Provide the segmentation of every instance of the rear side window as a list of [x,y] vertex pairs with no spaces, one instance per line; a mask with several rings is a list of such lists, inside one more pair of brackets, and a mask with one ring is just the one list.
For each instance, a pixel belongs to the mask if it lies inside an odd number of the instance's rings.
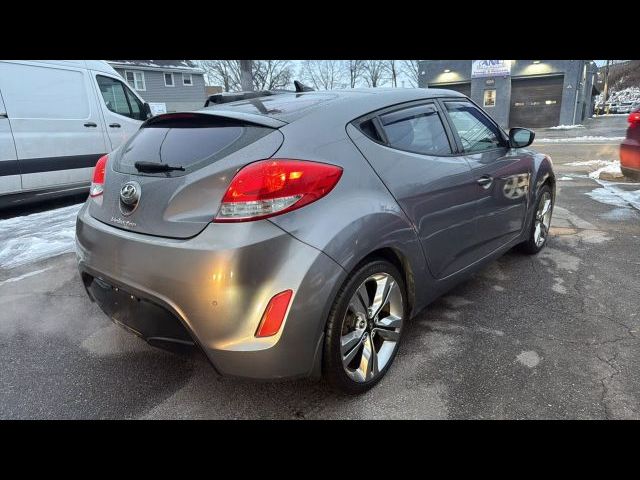
[[114,170],[124,173],[140,174],[134,166],[137,161],[160,163],[183,167],[186,171],[175,171],[168,173],[148,174],[174,177],[187,174],[214,162],[256,141],[274,130],[270,128],[212,119],[210,122],[206,119],[195,122],[183,121],[161,122],[141,128],[125,145],[114,163]]
[[432,105],[422,105],[397,111],[381,116],[380,120],[387,138],[389,147],[427,155],[444,155],[452,153],[450,144],[442,122],[436,108]]
[[475,153],[494,148],[505,146],[504,141],[497,127],[477,108],[472,103],[461,101],[452,101],[444,103],[451,119],[454,127],[458,134],[463,145],[464,151],[470,153]]
[[144,116],[142,104],[138,98],[124,85],[124,83],[109,77],[98,75],[97,79],[101,94],[107,108],[113,112],[137,120],[145,120]]

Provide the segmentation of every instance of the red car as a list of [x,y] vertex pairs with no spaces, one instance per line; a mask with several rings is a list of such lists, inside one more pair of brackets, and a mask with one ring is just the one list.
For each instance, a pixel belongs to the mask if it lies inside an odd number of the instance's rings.
[[621,144],[620,149],[620,156],[621,170],[624,175],[628,177],[640,180],[640,109],[635,109],[628,117],[629,126],[627,130],[626,137]]

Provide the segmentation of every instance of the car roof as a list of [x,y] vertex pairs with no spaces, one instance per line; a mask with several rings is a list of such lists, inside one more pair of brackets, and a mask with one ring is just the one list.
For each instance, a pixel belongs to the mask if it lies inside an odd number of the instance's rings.
[[348,89],[291,93],[284,93],[235,101],[203,108],[198,112],[223,115],[225,111],[236,115],[240,113],[267,116],[283,122],[290,123],[302,118],[320,113],[341,112],[348,106],[350,115],[353,119],[379,109],[405,102],[440,97],[458,97],[465,98],[464,94],[451,90],[426,88],[356,88]]

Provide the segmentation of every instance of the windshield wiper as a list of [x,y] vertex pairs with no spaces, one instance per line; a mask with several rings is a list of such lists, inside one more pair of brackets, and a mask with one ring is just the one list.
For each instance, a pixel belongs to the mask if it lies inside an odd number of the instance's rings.
[[151,162],[143,162],[139,161],[134,163],[135,168],[140,172],[149,173],[167,172],[174,171],[185,171],[185,168],[181,166],[172,166],[167,164]]

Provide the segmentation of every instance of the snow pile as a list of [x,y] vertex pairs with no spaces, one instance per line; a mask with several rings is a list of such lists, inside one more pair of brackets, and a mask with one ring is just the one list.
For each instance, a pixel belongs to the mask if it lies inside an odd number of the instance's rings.
[[640,190],[628,191],[616,186],[614,183],[598,180],[598,182],[602,187],[586,193],[584,193],[597,201],[601,203],[618,207],[631,207],[640,210]]
[[82,204],[62,208],[4,220],[0,220],[0,268],[11,268],[35,262],[54,256],[75,251],[75,228],[76,216]]
[[[640,87],[629,87],[618,92],[614,91],[610,92],[608,102],[614,103],[633,102],[640,101]],[[603,103],[603,92],[596,97],[596,103]]]
[[549,130],[568,130],[572,129],[585,128],[583,124],[578,124],[576,125],[562,125],[551,127],[549,127]]
[[541,143],[577,143],[600,142],[614,142],[621,141],[626,137],[615,137],[593,136],[580,136],[582,137],[558,138],[546,138],[536,139],[536,142]]
[[612,177],[623,177],[620,167],[620,161],[615,161],[613,162],[607,162],[607,164],[597,169],[596,171],[589,173],[589,177],[595,179],[600,179],[601,174],[603,173],[607,174]]

